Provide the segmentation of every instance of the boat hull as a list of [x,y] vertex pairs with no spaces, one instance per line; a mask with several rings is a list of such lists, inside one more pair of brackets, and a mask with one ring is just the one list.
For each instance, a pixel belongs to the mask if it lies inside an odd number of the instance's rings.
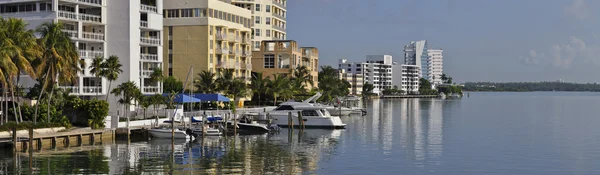
[[[237,123],[238,127],[237,130],[241,132],[254,133],[265,133],[269,132],[269,129],[265,126],[260,125],[256,124],[242,123]],[[228,122],[228,127],[232,128],[233,126],[233,122]]]
[[[346,124],[343,123],[339,117],[325,117],[309,116],[305,116],[304,118],[303,116],[304,123],[304,127],[307,128],[321,128],[338,129],[342,129],[346,127]],[[288,124],[289,119],[287,115],[271,115],[272,121],[275,125],[276,124],[281,127],[289,127]],[[297,117],[292,117],[293,121],[293,127],[301,127],[300,125],[299,118]]]
[[351,114],[352,112],[353,114],[353,110],[349,109],[350,110],[342,109],[340,114],[340,109],[336,108],[335,109],[333,108],[328,108],[327,110],[330,114],[332,116],[340,116],[341,113],[341,116],[347,116]]
[[[147,131],[155,138],[167,138],[169,139],[173,137],[172,132],[171,130],[159,129],[151,129]],[[188,136],[187,135],[185,132],[177,130],[177,131],[174,132],[174,138],[177,139],[187,139]]]

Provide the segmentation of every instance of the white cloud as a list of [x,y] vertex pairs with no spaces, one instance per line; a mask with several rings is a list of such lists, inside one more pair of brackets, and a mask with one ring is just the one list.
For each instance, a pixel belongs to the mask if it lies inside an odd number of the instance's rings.
[[574,17],[578,19],[584,19],[588,17],[589,13],[588,5],[586,4],[586,0],[573,0],[573,3],[570,5],[564,8],[564,12],[566,15]]
[[530,65],[549,65],[560,68],[567,69],[571,67],[575,62],[590,63],[597,64],[599,60],[594,56],[600,53],[600,46],[588,46],[582,39],[572,36],[567,44],[555,44],[550,48],[548,52],[548,56],[533,49],[529,50],[528,56],[521,57],[521,61],[525,64]]

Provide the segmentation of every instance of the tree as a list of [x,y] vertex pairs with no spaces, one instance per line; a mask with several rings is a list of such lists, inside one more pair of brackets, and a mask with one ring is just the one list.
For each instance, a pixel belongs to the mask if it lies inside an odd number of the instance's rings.
[[[52,93],[56,83],[71,83],[76,81],[77,75],[81,69],[79,65],[84,64],[82,60],[79,60],[79,56],[76,47],[69,37],[63,30],[62,24],[58,23],[50,23],[48,22],[43,24],[36,29],[37,32],[41,37],[38,42],[42,49],[42,55],[37,64],[38,73],[44,76],[42,91],[45,90],[50,91],[48,102],[52,97]],[[37,117],[37,109],[39,105],[36,105],[36,110],[35,114]],[[51,88],[46,89],[46,85],[51,85]],[[41,99],[41,92],[38,101]],[[50,116],[48,108],[48,117]]]
[[142,105],[144,118],[145,119],[147,118],[146,113],[147,109],[153,104],[153,97],[151,96],[141,96],[138,98],[140,98],[139,100],[141,107]]
[[183,82],[182,82],[178,80],[174,77],[172,76],[168,76],[170,77],[166,77],[163,82],[163,93],[168,93],[174,91],[179,92],[183,91]]
[[289,87],[288,79],[284,76],[286,75],[278,74],[274,74],[272,79],[268,79],[267,81],[267,85],[268,89],[267,92],[271,94],[273,96],[274,100],[274,104],[272,105],[276,105],[278,97],[282,95],[287,87],[288,89]]
[[246,97],[248,94],[247,86],[244,79],[238,78],[236,78],[230,82],[229,88],[226,91],[227,96],[231,97],[236,105],[239,103],[239,98],[244,97]]
[[[105,72],[101,74],[109,81],[109,85],[107,91],[108,92],[112,93],[111,89],[112,81],[118,80],[119,74],[123,72],[122,67],[122,65],[121,65],[118,57],[113,55],[114,56],[111,56],[104,62],[102,66],[104,71]],[[108,94],[106,97],[106,101],[108,101]]]
[[374,88],[373,84],[365,83],[363,86],[362,90],[362,94],[363,96],[367,95],[367,96],[372,94],[372,92]]
[[165,101],[163,96],[159,94],[154,94],[156,95],[151,96],[151,104],[153,105],[154,111],[154,115],[157,115],[157,107],[162,104],[164,104],[164,100]]
[[200,93],[211,94],[209,93],[214,93],[218,91],[217,85],[215,77],[216,77],[216,74],[210,71],[205,70],[199,73],[198,74],[198,79],[194,81],[194,86],[196,87],[196,91]]
[[229,89],[229,86],[231,86],[232,82],[234,79],[234,70],[232,69],[224,69],[219,72],[216,81],[215,80],[218,89],[223,90]]
[[[137,97],[141,92],[139,88],[137,86],[134,81],[129,81],[121,84],[111,91],[111,94],[113,94],[116,96],[120,96],[119,103],[123,105],[124,107],[124,114],[127,114],[127,109]],[[129,119],[129,115],[125,115],[128,117]]]
[[157,83],[163,81],[165,77],[164,77],[162,69],[158,68],[154,68],[152,73],[150,75],[150,83]]
[[420,79],[419,94],[424,95],[436,95],[437,93],[437,91],[432,89],[431,83],[426,79],[422,78]]
[[347,96],[349,93],[349,89],[351,86],[347,81],[339,79],[337,72],[338,71],[330,66],[322,66],[319,75],[319,89],[323,95],[320,100],[329,102],[336,97],[341,96]]
[[[89,68],[90,68],[90,73],[94,75],[98,81],[101,77],[102,76],[107,72],[104,70],[104,58],[100,57],[97,57],[92,60],[92,63]],[[99,91],[96,91],[96,100],[99,92]]]
[[251,81],[250,88],[251,89],[253,94],[256,94],[258,98],[257,103],[258,101],[258,105],[261,105],[261,95],[265,93],[267,90],[268,89],[266,85],[268,80],[264,78],[263,77],[263,73],[261,72],[257,72],[259,73],[253,74]]
[[292,80],[300,82],[300,84],[307,86],[307,85],[314,86],[314,82],[312,81],[312,77],[310,76],[310,72],[307,68],[306,66],[299,66],[295,69],[291,70],[291,74],[293,75]]

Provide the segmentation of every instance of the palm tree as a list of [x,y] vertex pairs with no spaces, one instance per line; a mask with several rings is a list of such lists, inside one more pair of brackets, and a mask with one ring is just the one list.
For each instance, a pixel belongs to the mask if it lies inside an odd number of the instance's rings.
[[229,89],[229,86],[231,86],[232,82],[234,79],[234,70],[232,69],[225,69],[221,71],[220,71],[216,80],[217,88],[223,90]]
[[137,86],[134,81],[129,81],[121,84],[111,91],[111,95],[112,94],[116,96],[121,96],[121,97],[118,102],[124,106],[124,112],[123,114],[127,116],[128,119],[130,115],[127,115],[127,107],[129,107],[132,103],[141,93],[140,89]]
[[[94,75],[98,81],[99,79],[100,81],[100,77],[104,75],[102,74],[105,73],[103,65],[104,65],[104,58],[100,57],[97,57],[92,60],[92,64],[90,66],[90,73]],[[99,92],[99,91],[96,91],[96,100]]]
[[236,78],[230,82],[229,87],[226,91],[227,96],[231,97],[234,101],[234,102],[236,106],[239,102],[239,98],[244,97],[246,97],[248,94],[247,86],[244,79],[238,78]]
[[162,104],[164,104],[164,97],[160,94],[156,94],[152,96],[151,97],[151,102],[153,106],[154,110],[154,115],[157,115],[157,107]]
[[164,78],[163,72],[162,69],[158,68],[154,68],[152,73],[150,75],[150,80],[151,82],[149,83],[155,83],[162,82]]
[[[37,65],[37,69],[39,74],[44,76],[43,85],[42,90],[50,91],[48,103],[52,97],[54,86],[55,88],[56,83],[71,83],[76,81],[82,62],[79,57],[76,47],[69,37],[63,30],[62,24],[58,23],[51,23],[47,22],[38,27],[36,30],[41,37],[39,40],[39,44],[42,49],[42,56]],[[48,104],[48,117],[47,121],[49,121],[50,111],[50,104]],[[39,103],[36,104],[35,116],[37,117],[37,112]],[[52,88],[46,89],[47,85],[51,85]],[[39,94],[38,102],[41,98],[42,93]]]
[[264,78],[263,77],[263,73],[261,72],[259,72],[252,76],[252,78],[250,86],[249,84],[250,88],[254,94],[257,94],[258,100],[258,105],[260,105],[261,99],[261,95],[265,93],[267,91],[267,87],[266,84],[268,80]]
[[273,79],[268,79],[267,82],[267,86],[269,87],[268,92],[269,93],[273,95],[274,99],[274,105],[276,105],[277,99],[279,97],[283,94],[285,93],[285,89],[288,88],[289,88],[289,84],[288,80],[284,75],[280,74],[275,74],[274,76],[273,74]]
[[441,75],[441,79],[443,83],[447,83],[448,78],[446,74],[444,73]]
[[199,93],[214,93],[218,91],[217,85],[215,77],[216,77],[216,74],[210,71],[208,71],[204,70],[198,74],[199,80],[198,78],[195,82],[194,80],[194,85]]
[[[120,64],[119,59],[118,57],[113,55],[114,56],[111,56],[104,62],[102,68],[103,66],[104,71],[102,74],[109,82],[108,91],[106,91],[112,93],[111,89],[112,81],[116,81],[119,75],[119,74],[123,72],[122,68],[121,70],[122,65]],[[106,97],[106,101],[108,101],[108,94]]]
[[295,67],[297,68],[291,71],[291,72],[293,76],[293,80],[298,81],[302,84],[306,86],[307,85],[311,85],[311,87],[314,86],[314,80],[313,82],[311,75],[310,77],[310,72],[307,68],[306,66],[298,66],[300,67]]

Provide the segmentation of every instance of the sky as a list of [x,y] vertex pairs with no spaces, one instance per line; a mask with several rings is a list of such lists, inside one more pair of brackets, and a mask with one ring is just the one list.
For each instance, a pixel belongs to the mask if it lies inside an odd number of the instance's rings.
[[395,62],[403,63],[403,46],[414,40],[427,40],[430,48],[444,48],[444,72],[458,82],[490,81],[497,82],[546,81],[561,80],[575,82],[600,82],[600,68],[600,20],[599,10],[600,1],[592,0],[289,0],[287,7],[287,39],[295,40],[302,46],[313,46],[319,49],[320,65],[330,65],[337,69],[337,59],[344,58],[353,61],[364,61],[367,55],[389,54],[393,56]]

